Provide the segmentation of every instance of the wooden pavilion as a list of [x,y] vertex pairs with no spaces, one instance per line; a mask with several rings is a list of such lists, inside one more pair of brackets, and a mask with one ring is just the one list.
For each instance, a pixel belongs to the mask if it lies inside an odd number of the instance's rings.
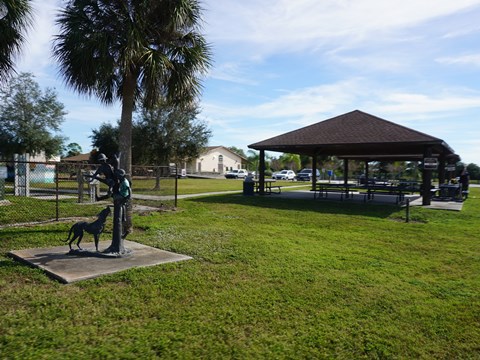
[[[317,157],[325,155],[338,157],[344,160],[345,184],[348,179],[348,160],[355,160],[366,161],[366,175],[368,180],[368,162],[373,161],[423,161],[427,159],[434,159],[438,164],[439,183],[443,183],[445,179],[445,165],[450,164],[455,164],[460,158],[447,143],[443,140],[380,118],[358,110],[341,115],[268,139],[247,146],[260,152],[259,193],[264,194],[264,187],[265,151],[274,151],[308,155],[312,157],[313,173],[316,172]],[[422,175],[423,189],[430,189],[432,181],[432,170],[423,167]],[[430,205],[431,198],[430,191],[423,191],[423,205]],[[314,176],[313,183],[314,188],[316,180]]]

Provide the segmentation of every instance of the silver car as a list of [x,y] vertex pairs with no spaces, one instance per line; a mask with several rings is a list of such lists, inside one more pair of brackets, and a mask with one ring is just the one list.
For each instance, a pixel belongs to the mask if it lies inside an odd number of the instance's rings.
[[273,175],[272,178],[276,180],[295,180],[296,176],[295,172],[291,170],[283,170]]
[[248,174],[247,170],[243,169],[235,169],[225,174],[225,178],[232,178],[236,179],[241,178],[245,178]]

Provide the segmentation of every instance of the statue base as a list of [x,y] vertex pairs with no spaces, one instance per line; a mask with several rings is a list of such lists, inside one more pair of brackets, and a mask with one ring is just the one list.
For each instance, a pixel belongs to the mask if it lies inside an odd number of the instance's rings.
[[109,250],[109,248],[105,249],[107,250],[101,251],[94,251],[83,249],[70,249],[70,251],[66,254],[68,255],[88,257],[109,258],[123,258],[128,257],[133,255],[133,251],[129,249],[125,248],[120,252],[113,252]]

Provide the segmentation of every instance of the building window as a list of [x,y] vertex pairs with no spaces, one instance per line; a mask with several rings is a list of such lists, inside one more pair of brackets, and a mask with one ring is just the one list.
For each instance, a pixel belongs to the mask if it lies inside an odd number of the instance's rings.
[[223,155],[219,155],[218,157],[218,161],[219,163],[223,163]]

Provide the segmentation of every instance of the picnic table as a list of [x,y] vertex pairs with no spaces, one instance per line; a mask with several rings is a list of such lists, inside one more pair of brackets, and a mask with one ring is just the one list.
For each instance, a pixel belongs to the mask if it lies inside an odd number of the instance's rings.
[[366,193],[364,199],[365,203],[368,200],[373,200],[376,193],[380,194],[395,195],[397,204],[404,200],[405,193],[409,191],[408,187],[397,185],[385,183],[383,184],[371,184],[360,187],[365,189]]
[[345,198],[348,198],[353,195],[352,187],[356,187],[357,186],[352,184],[338,183],[317,183],[314,189],[314,199],[319,198],[328,198],[328,192],[340,192],[340,197],[342,201],[345,194]]
[[440,184],[438,188],[436,188],[432,189],[433,197],[434,200],[457,201],[462,201],[463,199],[462,195],[461,184]]
[[[264,193],[269,195],[270,194],[274,193],[276,194],[280,194],[282,186],[275,184],[277,180],[273,179],[265,179],[264,182]],[[260,184],[259,180],[254,180],[254,186],[255,192],[259,193],[260,188]],[[275,191],[271,190],[273,189],[277,189]]]

